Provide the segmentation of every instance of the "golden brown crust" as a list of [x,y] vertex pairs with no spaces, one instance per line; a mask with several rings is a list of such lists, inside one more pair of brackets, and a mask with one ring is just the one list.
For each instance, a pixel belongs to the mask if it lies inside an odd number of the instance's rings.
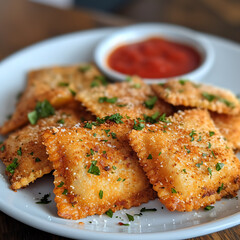
[[[97,116],[102,117],[113,114],[118,113],[124,116],[128,116],[134,118],[143,117],[144,114],[148,115],[152,115],[157,111],[161,114],[165,113],[168,115],[172,113],[172,107],[167,103],[161,100],[157,100],[157,98],[153,92],[149,86],[144,83],[137,77],[133,77],[132,81],[119,83],[109,84],[104,87],[104,86],[88,89],[82,91],[77,94],[76,99],[80,101],[83,105]],[[147,106],[143,103],[148,100],[155,96],[156,102],[152,108],[146,107]],[[99,99],[105,97],[110,99],[117,98],[116,102],[112,103],[106,102],[99,102]]]
[[[95,214],[103,214],[110,209],[114,212],[120,209],[136,206],[155,198],[156,194],[152,189],[143,171],[139,165],[136,155],[132,150],[128,143],[126,133],[132,128],[127,124],[106,123],[99,126],[92,126],[92,129],[81,127],[74,127],[70,129],[62,128],[55,128],[51,130],[47,130],[44,135],[44,144],[46,145],[49,156],[49,160],[53,162],[55,179],[54,181],[55,187],[54,192],[56,196],[55,200],[57,204],[58,211],[58,215],[64,218],[75,219],[80,219]],[[99,169],[92,172],[90,170],[93,165]],[[99,197],[101,189],[103,192],[103,198]]]
[[89,88],[91,84],[95,77],[100,75],[100,74],[94,65],[87,64],[90,66],[89,70],[82,72],[80,69],[86,66],[86,64],[82,64],[81,65],[65,67],[54,67],[37,70],[32,71],[28,73],[27,86],[17,104],[16,109],[11,118],[11,119],[4,123],[0,130],[0,134],[6,134],[28,123],[28,119],[27,114],[32,111],[33,111],[38,101],[48,100],[54,108],[61,108],[66,106],[64,105],[74,102],[74,93],[84,88]]
[[[41,133],[49,127],[52,126],[57,126],[61,125],[62,122],[64,126],[72,126],[79,122],[79,116],[80,115],[71,110],[65,109],[57,111],[55,115],[49,118],[39,120],[37,124],[33,126],[29,125],[20,130],[9,135],[8,137],[1,146],[4,151],[0,151],[0,158],[6,166],[6,167],[13,163],[16,158],[18,165],[13,174],[6,170],[6,174],[8,175],[11,185],[12,190],[16,190],[25,187],[30,183],[41,177],[45,174],[52,172],[52,163],[48,161],[48,157],[46,153],[45,145],[42,145]],[[59,120],[61,123],[58,123]]]
[[220,114],[211,112],[211,116],[216,126],[220,131],[223,136],[225,137],[229,144],[229,147],[231,147],[235,150],[239,150],[240,148],[240,114],[236,115],[234,115]]
[[[171,211],[175,210],[182,211],[189,211],[212,204],[223,197],[228,195],[235,196],[240,186],[240,162],[233,153],[232,149],[226,147],[226,142],[216,128],[207,111],[195,109],[177,113],[168,119],[171,123],[166,122],[148,126],[141,131],[134,130],[129,134],[130,144],[137,153],[139,158],[140,163],[147,175],[154,190],[158,192],[159,200]],[[220,163],[225,165],[219,170],[218,166]]]
[[239,101],[233,93],[227,90],[223,89],[213,86],[202,84],[196,84],[192,82],[188,81],[180,80],[171,80],[164,84],[158,85],[152,85],[152,88],[159,98],[166,100],[165,101],[174,105],[181,105],[191,107],[198,107],[211,110],[215,112],[229,114],[238,114],[240,110],[240,106]]

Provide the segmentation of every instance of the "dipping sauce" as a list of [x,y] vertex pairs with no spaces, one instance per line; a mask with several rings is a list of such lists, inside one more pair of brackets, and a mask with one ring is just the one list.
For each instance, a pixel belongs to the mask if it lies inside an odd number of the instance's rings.
[[114,70],[124,74],[131,75],[137,75],[143,78],[167,78],[182,75],[190,72],[197,68],[201,63],[201,57],[199,53],[193,48],[187,45],[180,43],[170,41],[162,38],[154,37],[141,42],[121,46],[115,49],[109,56],[107,60],[107,64]]

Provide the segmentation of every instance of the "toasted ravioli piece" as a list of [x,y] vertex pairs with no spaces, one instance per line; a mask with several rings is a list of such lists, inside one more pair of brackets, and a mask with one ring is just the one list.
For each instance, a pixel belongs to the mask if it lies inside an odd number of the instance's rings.
[[138,77],[133,77],[130,82],[125,82],[110,84],[104,87],[104,86],[88,89],[82,91],[77,94],[76,99],[80,101],[87,109],[93,113],[98,117],[102,117],[116,113],[133,118],[143,117],[144,114],[151,115],[158,111],[160,114],[165,113],[168,115],[172,113],[172,107],[167,103],[157,98],[149,86],[144,83]]
[[74,97],[77,91],[90,87],[93,82],[99,83],[98,77],[101,76],[102,77],[94,65],[88,64],[83,64],[81,65],[65,67],[56,67],[46,68],[29,72],[28,74],[27,85],[25,90],[22,95],[10,120],[9,120],[1,127],[0,132],[2,134],[6,134],[28,123],[28,119],[27,114],[32,111],[35,107],[38,101],[48,100],[54,108],[61,108],[65,106],[65,105],[74,101]]
[[57,111],[55,115],[51,117],[39,120],[37,124],[33,126],[29,125],[20,130],[9,135],[8,137],[0,147],[0,158],[6,166],[6,173],[9,177],[12,189],[15,190],[25,187],[30,183],[41,177],[45,174],[49,173],[52,169],[52,163],[48,161],[48,157],[46,153],[46,149],[44,145],[42,145],[41,133],[49,127],[52,126],[57,126],[61,125],[66,126],[72,126],[79,122],[79,114],[78,114],[71,110],[66,109]]
[[156,194],[152,189],[148,180],[138,162],[137,156],[132,150],[128,143],[127,135],[125,134],[132,128],[127,124],[106,123],[99,126],[90,126],[88,123],[79,127],[75,127],[68,129],[61,127],[46,131],[44,135],[44,144],[46,145],[49,156],[49,160],[53,162],[55,179],[54,181],[55,187],[54,191],[58,210],[58,215],[64,218],[73,219],[78,219],[97,214],[103,214],[110,209],[114,212],[120,209],[136,206],[155,198]]
[[129,134],[130,144],[137,153],[139,158],[140,163],[147,175],[154,190],[158,192],[158,196],[161,202],[171,211],[177,210],[180,211],[189,211],[212,204],[226,196],[235,196],[240,186],[240,163],[231,149],[226,146],[227,142],[223,138],[211,119],[208,112],[204,110],[195,109],[177,113],[167,119],[162,123],[147,126],[141,131],[134,130]]
[[211,116],[216,126],[220,131],[221,133],[226,139],[229,144],[229,148],[231,146],[233,149],[238,150],[240,149],[240,114],[236,115],[234,115],[220,114],[211,112]]
[[162,84],[156,85],[152,85],[152,89],[157,95],[159,97],[165,100],[165,101],[174,105],[181,105],[189,107],[198,107],[208,109],[215,112],[229,114],[238,114],[240,110],[240,106],[239,101],[233,93],[227,90],[223,89],[213,86],[202,84],[197,84],[189,81],[183,80],[172,80]]

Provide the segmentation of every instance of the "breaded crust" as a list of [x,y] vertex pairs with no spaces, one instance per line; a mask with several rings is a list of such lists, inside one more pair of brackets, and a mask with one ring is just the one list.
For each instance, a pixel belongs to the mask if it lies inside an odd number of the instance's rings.
[[[133,118],[142,118],[144,114],[148,115],[152,115],[157,111],[161,114],[165,113],[168,115],[172,113],[172,107],[167,103],[161,100],[159,101],[149,86],[144,83],[137,77],[133,77],[131,81],[111,84],[104,86],[88,89],[81,91],[77,94],[76,99],[82,103],[86,108],[94,114],[99,117],[103,117],[111,114],[119,113],[124,116],[128,115],[126,116]],[[150,104],[146,106],[145,102],[150,100]],[[107,98],[109,100],[104,101],[103,98]],[[151,100],[153,104],[151,106]]]
[[140,163],[153,186],[153,189],[158,192],[158,196],[161,202],[171,211],[189,211],[212,204],[226,196],[235,196],[240,186],[240,163],[231,149],[226,146],[227,142],[223,138],[211,119],[208,112],[205,110],[194,109],[178,113],[167,119],[168,123],[166,122],[149,126],[140,131],[133,130],[129,135],[130,144],[137,153],[139,158]]
[[86,128],[82,126],[69,129],[63,128],[56,128],[46,131],[43,137],[49,156],[49,160],[53,162],[55,179],[54,181],[55,187],[54,192],[56,196],[55,200],[58,210],[58,215],[64,218],[73,219],[78,219],[97,214],[103,214],[110,209],[114,212],[120,209],[139,205],[156,197],[156,192],[153,191],[150,184],[138,162],[137,156],[132,150],[128,143],[126,133],[132,128],[127,124],[106,123],[99,126],[92,126],[92,129]]
[[[86,64],[81,64],[81,65],[65,67],[54,67],[41,69],[32,71],[28,73],[27,82],[27,86],[17,104],[16,109],[12,116],[10,120],[6,121],[0,129],[0,134],[6,134],[18,128],[27,124],[28,120],[27,114],[32,111],[35,107],[38,101],[48,100],[54,108],[61,108],[70,103],[74,101],[74,97],[76,92],[84,88],[89,88],[91,84],[95,77],[100,75],[100,74],[94,65]],[[88,66],[90,67],[85,71],[81,70],[87,67]]]
[[192,82],[183,80],[171,80],[164,84],[152,85],[152,89],[157,95],[159,97],[169,103],[176,105],[182,105],[188,107],[197,107],[207,109],[215,112],[235,115],[239,113],[240,109],[239,101],[233,93],[228,90],[223,89],[213,86],[202,84],[196,84]]
[[211,118],[213,119],[214,123],[219,130],[220,130],[221,134],[225,137],[229,144],[229,147],[231,147],[235,150],[239,150],[240,148],[240,114],[236,115],[234,115],[220,114],[211,112]]
[[[79,122],[79,114],[78,114],[71,110],[66,109],[57,111],[55,115],[49,118],[39,120],[37,124],[33,126],[29,125],[20,130],[9,135],[2,145],[1,144],[0,158],[6,166],[6,174],[8,175],[12,189],[15,190],[25,187],[30,183],[41,177],[45,174],[52,172],[52,163],[48,161],[48,157],[46,153],[46,149],[44,145],[42,145],[41,133],[49,127],[62,125],[66,126],[72,126]],[[17,159],[17,163],[18,165],[12,174],[8,166],[14,162],[14,159]]]

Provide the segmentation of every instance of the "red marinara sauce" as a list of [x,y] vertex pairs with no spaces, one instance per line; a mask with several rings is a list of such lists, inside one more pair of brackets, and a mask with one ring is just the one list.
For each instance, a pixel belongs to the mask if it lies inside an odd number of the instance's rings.
[[162,38],[154,37],[144,41],[135,43],[121,46],[115,49],[108,57],[107,62],[110,68],[124,74],[131,75],[137,75],[143,78],[165,78],[177,76],[185,74],[192,71],[198,67],[201,63],[201,57],[199,53],[193,48],[187,45],[181,43],[173,42]]

